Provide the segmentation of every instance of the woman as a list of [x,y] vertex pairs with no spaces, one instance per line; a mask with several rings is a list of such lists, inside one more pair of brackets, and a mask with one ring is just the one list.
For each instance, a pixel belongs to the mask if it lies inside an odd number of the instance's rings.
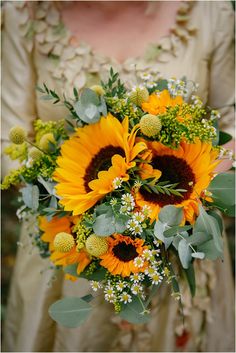
[[[121,78],[130,85],[149,75],[169,77],[174,76],[180,78],[184,76],[199,83],[198,94],[207,104],[222,111],[222,128],[231,130],[233,115],[233,54],[232,50],[233,12],[229,2],[178,2],[67,2],[55,3],[51,2],[7,3],[4,7],[3,64],[3,97],[4,137],[12,125],[20,124],[30,130],[32,120],[38,117],[44,120],[64,118],[65,111],[61,106],[55,107],[40,99],[34,88],[44,82],[59,93],[65,92],[70,97],[74,86],[79,89],[98,83],[100,78],[105,79],[111,66],[121,74]],[[48,261],[40,259],[37,253],[30,253],[27,249],[27,230],[23,228],[21,241],[23,245],[18,252],[14,276],[10,295],[5,332],[5,351],[176,351],[180,350],[233,351],[233,290],[229,258],[226,245],[224,262],[196,263],[197,281],[197,294],[192,302],[187,290],[183,289],[184,312],[186,323],[183,331],[178,305],[170,296],[168,288],[163,287],[153,302],[153,317],[148,325],[128,325],[113,315],[111,307],[102,302],[83,326],[78,329],[66,329],[55,324],[49,317],[47,311],[51,303],[62,296],[83,296],[89,285],[82,279],[75,283],[63,280],[62,274],[56,274],[56,279],[51,282],[52,272],[46,271],[40,276],[41,271],[49,266]]]

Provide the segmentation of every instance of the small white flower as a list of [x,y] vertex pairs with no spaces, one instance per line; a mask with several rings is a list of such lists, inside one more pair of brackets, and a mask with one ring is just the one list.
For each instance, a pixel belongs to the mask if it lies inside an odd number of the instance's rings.
[[95,290],[95,292],[100,288],[102,288],[102,284],[100,282],[96,281],[90,281],[90,284],[94,292]]
[[143,288],[140,284],[136,283],[134,283],[131,287],[131,292],[135,295],[136,295],[142,292]]
[[127,292],[123,292],[120,296],[120,300],[126,304],[132,302],[132,299],[131,294],[130,296]]
[[151,266],[145,269],[145,274],[149,276],[151,276],[156,273],[157,273],[157,272],[156,268],[155,268]]
[[133,220],[137,222],[142,223],[144,221],[145,217],[143,213],[139,212],[135,212],[132,217]]
[[120,281],[119,281],[116,286],[116,287],[118,291],[122,291],[126,286],[127,288],[127,283]]
[[156,284],[160,283],[163,279],[163,276],[159,273],[157,272],[152,275],[150,275],[151,281],[152,279],[152,284],[158,285]]
[[151,208],[147,205],[146,205],[142,207],[142,212],[146,218],[147,217],[149,216],[151,212]]
[[123,205],[122,207],[121,205],[120,212],[123,214],[127,214],[125,215],[129,214],[130,211],[128,207]]
[[114,303],[116,300],[116,296],[113,294],[105,294],[105,300],[111,303]]
[[130,276],[130,280],[135,283],[143,281],[144,277],[143,273],[135,273]]
[[132,219],[128,221],[127,225],[127,229],[129,229],[130,230],[132,234],[137,235],[141,234],[142,232],[142,226],[136,221]]
[[123,179],[118,177],[116,177],[113,181],[112,183],[115,190],[116,189],[117,189],[121,187],[122,185]]
[[127,194],[122,195],[121,199],[122,201],[122,205],[126,206],[128,209],[132,210],[134,208],[135,204],[133,196],[129,193],[125,193]]
[[142,256],[144,259],[152,262],[155,261],[155,255],[158,253],[154,250],[151,250],[145,249],[142,254]]
[[[156,247],[157,248],[161,247],[160,246],[160,242],[162,241],[156,239],[152,241],[154,242],[153,243]],[[160,252],[160,251],[158,248],[159,252]]]
[[115,206],[117,203],[117,199],[113,198],[110,200],[110,205],[113,206]]
[[144,263],[144,261],[142,257],[136,257],[134,260],[134,265],[139,268],[143,267]]
[[145,81],[150,81],[152,78],[151,74],[146,72],[144,72],[140,74],[140,78]]

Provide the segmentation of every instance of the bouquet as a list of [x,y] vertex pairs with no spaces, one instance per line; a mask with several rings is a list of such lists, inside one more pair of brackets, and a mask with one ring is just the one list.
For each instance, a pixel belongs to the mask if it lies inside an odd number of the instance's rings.
[[181,302],[181,290],[179,281],[184,274],[193,297],[195,292],[194,261],[223,258],[222,220],[217,210],[233,216],[234,198],[234,173],[216,173],[216,166],[225,158],[232,158],[232,153],[221,146],[232,137],[218,129],[219,112],[203,106],[199,97],[195,96],[196,85],[185,78],[180,80],[160,78],[154,81],[146,74],[140,84],[128,90],[111,68],[108,81],[79,92],[74,88],[74,98],[61,97],[45,85],[37,88],[42,93],[42,99],[65,105],[69,113],[65,120],[44,122],[38,119],[34,122],[34,137],[30,139],[22,127],[14,126],[8,135],[12,143],[4,150],[7,155],[20,161],[20,167],[10,172],[3,181],[2,188],[6,189],[13,185],[20,186],[21,204],[17,212],[19,218],[35,225],[28,229],[31,241],[42,257],[49,257],[55,269],[63,268],[66,278],[75,281],[80,277],[88,279],[91,285],[91,292],[82,298],[72,297],[64,298],[51,305],[49,313],[52,318],[62,325],[75,328],[86,320],[94,305],[94,298],[101,292],[106,301],[114,305],[114,311],[124,319],[132,323],[144,323],[150,319],[150,303],[153,296],[158,294],[159,287],[165,282],[172,288],[172,295]]

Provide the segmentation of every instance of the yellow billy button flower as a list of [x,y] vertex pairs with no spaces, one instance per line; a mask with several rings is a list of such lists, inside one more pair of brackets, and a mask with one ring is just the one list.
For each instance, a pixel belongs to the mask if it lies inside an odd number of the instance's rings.
[[42,150],[47,151],[49,150],[49,142],[54,143],[55,143],[55,139],[53,133],[46,133],[46,134],[42,136],[39,142],[39,146]]
[[38,148],[34,147],[32,147],[29,152],[28,156],[34,160],[38,160],[43,154]]
[[55,237],[54,242],[54,246],[56,251],[65,253],[71,251],[75,244],[75,242],[73,237],[71,234],[64,232],[59,232]]
[[86,249],[89,254],[96,257],[99,257],[107,252],[108,248],[108,243],[106,239],[107,238],[96,236],[98,235],[93,234],[89,236],[86,241]]
[[22,127],[18,126],[14,126],[14,127],[10,129],[9,134],[9,138],[12,143],[19,145],[23,144],[26,138],[26,132]]
[[141,104],[147,101],[149,97],[149,93],[147,89],[144,87],[136,87],[130,94],[130,101],[136,105],[139,106],[143,105]]
[[100,96],[105,94],[105,92],[103,88],[101,87],[103,86],[98,85],[94,85],[89,88],[92,90]]
[[145,136],[150,137],[155,137],[160,131],[162,127],[161,121],[160,118],[155,115],[149,114],[143,115],[140,121],[140,127],[141,131]]

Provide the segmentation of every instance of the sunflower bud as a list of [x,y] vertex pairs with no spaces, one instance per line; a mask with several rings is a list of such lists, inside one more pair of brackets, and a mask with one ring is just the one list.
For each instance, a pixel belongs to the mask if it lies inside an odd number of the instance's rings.
[[74,246],[75,244],[75,242],[73,237],[71,234],[63,232],[61,232],[57,234],[54,240],[54,246],[56,251],[63,252],[63,253],[70,252]]
[[100,237],[94,234],[93,234],[89,236],[86,241],[86,249],[89,254],[96,257],[99,257],[107,252],[108,248],[108,244],[107,240],[103,237]]
[[143,102],[147,101],[149,97],[149,93],[147,89],[145,87],[141,88],[140,87],[136,87],[135,90],[134,90],[131,92],[129,97],[131,102],[138,106],[141,106]]
[[26,132],[23,128],[19,126],[14,126],[16,127],[11,128],[9,132],[9,138],[12,143],[19,145],[23,144],[26,138]]
[[156,136],[160,131],[162,127],[161,121],[160,118],[155,115],[149,114],[147,114],[143,116],[140,121],[140,127],[141,131],[145,136],[152,137]]
[[43,135],[40,140],[39,142],[39,146],[42,150],[47,151],[49,150],[49,142],[54,143],[55,143],[55,139],[53,133],[48,133],[44,135]]
[[35,161],[39,159],[43,154],[38,148],[34,147],[32,147],[29,152],[28,156],[34,160],[35,160]]
[[103,88],[101,87],[103,86],[98,85],[94,85],[89,88],[92,90],[100,96],[105,94],[105,92]]

